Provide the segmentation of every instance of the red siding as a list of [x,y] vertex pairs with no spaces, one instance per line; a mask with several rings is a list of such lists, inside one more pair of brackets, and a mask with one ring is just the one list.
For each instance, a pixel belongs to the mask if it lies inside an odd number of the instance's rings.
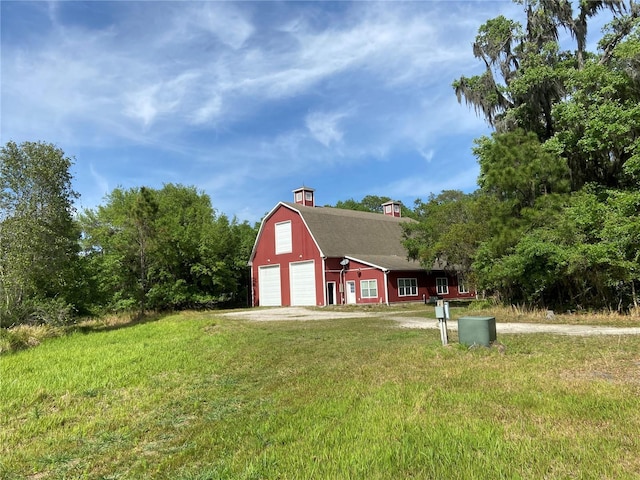
[[[429,291],[429,282],[428,273],[425,271],[408,271],[406,272],[390,272],[388,276],[389,282],[389,300],[391,303],[400,302],[407,302],[424,301],[429,299],[431,295]],[[415,278],[417,281],[417,295],[405,296],[400,296],[398,288],[398,278]]]
[[[356,289],[356,304],[367,304],[388,303],[385,294],[384,273],[380,270],[372,267],[352,260],[349,264],[343,275],[345,286],[347,281],[355,281]],[[361,280],[377,280],[377,296],[373,298],[362,298]],[[346,303],[346,297],[343,302]]]
[[[273,213],[264,223],[255,249],[252,267],[253,281],[253,306],[260,306],[260,287],[257,282],[258,276],[258,267],[268,265],[280,265],[282,305],[287,306],[291,305],[290,292],[290,280],[289,263],[296,262],[314,260],[316,277],[316,305],[324,305],[324,287],[322,277],[323,266],[319,251],[299,214],[281,205]],[[291,220],[292,248],[292,253],[275,254],[275,224]]]
[[[457,274],[443,271],[432,271],[428,273],[428,278],[427,283],[429,286],[428,290],[431,297],[440,297],[444,299],[471,299],[475,298],[475,291],[471,290],[467,293],[460,293],[458,290],[458,278]],[[448,293],[444,294],[437,292],[437,278],[447,278],[448,284]]]

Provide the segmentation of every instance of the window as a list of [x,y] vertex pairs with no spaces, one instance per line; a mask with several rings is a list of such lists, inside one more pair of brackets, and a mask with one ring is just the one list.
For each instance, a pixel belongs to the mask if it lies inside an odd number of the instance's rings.
[[449,293],[448,290],[448,279],[445,277],[438,277],[440,278],[436,278],[436,291],[438,295],[445,295]]
[[305,197],[306,201],[312,201],[313,199],[313,197],[312,192],[305,192]]
[[291,222],[289,221],[285,222],[277,223],[275,225],[275,254],[292,253],[292,245]]
[[302,202],[302,192],[296,192],[295,197],[295,201],[298,202]]
[[415,278],[398,278],[398,293],[400,297],[409,296],[418,296],[417,279]]
[[361,294],[362,298],[377,298],[378,294],[377,293],[377,280],[363,280],[359,283],[361,283]]
[[465,280],[463,276],[462,275],[458,275],[458,292],[461,294],[468,294],[469,290]]
[[385,205],[385,213],[390,214],[392,211],[392,206],[390,205]]

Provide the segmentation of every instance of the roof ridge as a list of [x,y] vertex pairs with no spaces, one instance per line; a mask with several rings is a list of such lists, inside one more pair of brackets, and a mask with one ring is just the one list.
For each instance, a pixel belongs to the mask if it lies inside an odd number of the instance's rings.
[[415,222],[415,220],[408,217],[395,217],[381,213],[347,209],[328,206],[319,207],[319,206],[314,207],[306,206],[292,202],[280,202],[283,204],[298,210],[303,214],[307,212],[342,216],[349,217],[353,217],[395,222],[404,222],[408,221]]

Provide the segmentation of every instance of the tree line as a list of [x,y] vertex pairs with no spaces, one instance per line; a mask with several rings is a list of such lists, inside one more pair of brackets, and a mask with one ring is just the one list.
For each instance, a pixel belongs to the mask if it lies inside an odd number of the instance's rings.
[[[418,220],[405,225],[405,245],[409,257],[420,261],[428,270],[436,260],[464,275],[468,284],[501,302],[549,308],[627,310],[639,307],[640,271],[640,5],[633,1],[516,0],[526,12],[526,25],[501,16],[487,21],[480,27],[473,46],[473,54],[485,66],[483,74],[456,79],[452,85],[458,100],[470,106],[493,127],[493,134],[476,139],[473,149],[481,170],[475,192],[446,191],[416,200],[412,210],[403,206],[402,215]],[[610,13],[613,20],[605,27],[595,52],[587,51],[587,31],[596,14],[604,10]],[[358,201],[352,199],[338,202],[335,207],[376,212],[391,198],[369,195]],[[574,44],[563,50],[559,41],[562,29],[567,30]]]
[[[525,8],[526,25],[501,16],[480,26],[472,51],[486,69],[482,74],[453,81],[454,93],[488,122],[495,132],[476,140],[473,150],[481,168],[476,192],[445,191],[416,202],[413,209],[403,208],[403,215],[417,219],[404,230],[408,256],[421,261],[427,269],[438,259],[466,276],[467,283],[503,302],[549,307],[626,309],[639,306],[640,272],[640,3],[620,1],[514,0]],[[244,304],[249,294],[249,273],[246,265],[258,228],[215,212],[208,196],[192,187],[168,184],[161,188],[115,188],[97,208],[76,212],[73,206],[78,194],[71,188],[70,159],[57,146],[42,142],[7,143],[0,151],[0,327],[23,323],[66,323],[78,315],[108,312],[203,308],[229,303]],[[596,52],[586,50],[589,24],[600,10],[611,12],[612,20],[603,31]],[[377,211],[389,197],[366,196],[360,203],[352,199],[339,202],[335,207]],[[564,28],[575,43],[563,50],[559,39]]]
[[107,195],[103,205],[80,212],[75,211],[74,202],[79,196],[72,188],[70,170],[73,160],[55,145],[43,142],[8,142],[0,151],[0,327],[26,323],[65,324],[80,316],[122,311],[144,313],[148,310],[198,309],[226,305],[246,305],[249,292],[249,272],[246,264],[257,233],[256,227],[215,212],[207,195],[190,186],[167,184],[159,189],[140,187],[127,189],[117,188]]
[[[437,258],[464,272],[478,289],[505,302],[549,307],[626,309],[639,306],[640,261],[640,5],[633,1],[519,0],[526,12],[526,25],[501,16],[481,25],[472,48],[475,56],[485,66],[483,74],[456,79],[453,84],[455,94],[493,127],[492,136],[477,138],[473,151],[480,164],[479,188],[471,194],[448,190],[415,203],[414,213],[419,222],[406,228],[406,246],[410,256],[429,266]],[[587,31],[596,13],[606,9],[613,17],[604,29],[596,52],[587,51]],[[559,41],[562,29],[568,32],[574,44],[563,50]]]

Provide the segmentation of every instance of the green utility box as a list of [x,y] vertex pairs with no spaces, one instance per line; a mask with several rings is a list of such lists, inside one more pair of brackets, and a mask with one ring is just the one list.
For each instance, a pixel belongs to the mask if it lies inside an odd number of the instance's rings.
[[462,317],[458,319],[458,329],[459,343],[469,346],[476,344],[479,345],[490,346],[491,342],[496,341],[496,326],[495,317],[481,317],[470,316],[466,317]]

